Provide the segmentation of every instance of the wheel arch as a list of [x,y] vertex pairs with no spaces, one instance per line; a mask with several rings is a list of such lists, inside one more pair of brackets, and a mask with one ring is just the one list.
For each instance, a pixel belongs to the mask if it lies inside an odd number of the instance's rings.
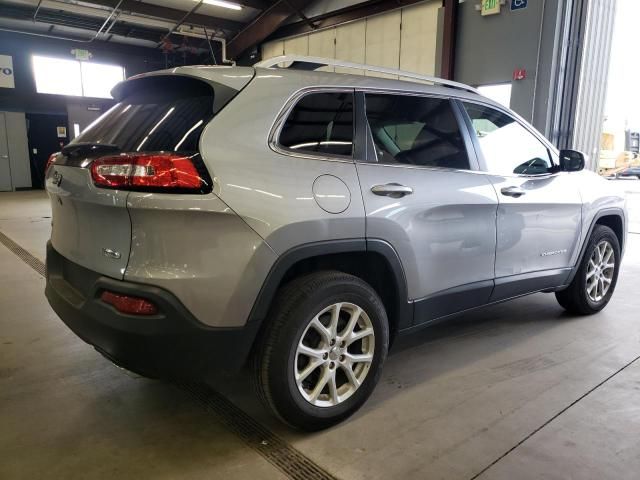
[[[594,225],[591,229],[595,228],[595,225],[603,225],[608,227],[612,229],[616,235],[618,239],[621,251],[623,250],[625,245],[625,239],[624,230],[625,226],[623,217],[619,214],[609,213],[605,213],[597,218]],[[592,229],[589,234],[591,236]]]
[[604,225],[612,229],[616,235],[620,245],[621,251],[623,251],[625,242],[625,230],[626,226],[625,219],[625,214],[623,210],[619,208],[609,208],[601,211],[596,214],[592,220],[587,233],[582,242],[580,249],[580,253],[574,266],[565,284],[569,285],[573,280],[581,264],[592,234],[596,225]]
[[249,321],[263,323],[267,317],[272,303],[279,288],[298,276],[315,271],[336,270],[358,276],[370,284],[382,299],[389,319],[391,339],[398,330],[411,326],[413,319],[413,306],[408,300],[406,280],[400,259],[394,248],[387,241],[374,239],[349,239],[310,243],[293,248],[280,256],[271,269],[258,295],[250,314]]

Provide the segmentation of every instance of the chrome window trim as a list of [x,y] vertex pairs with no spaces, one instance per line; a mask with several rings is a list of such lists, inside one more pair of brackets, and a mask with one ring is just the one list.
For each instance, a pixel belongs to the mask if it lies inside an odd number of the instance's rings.
[[277,153],[291,157],[315,160],[329,161],[343,163],[354,163],[354,144],[352,144],[352,155],[348,156],[329,154],[323,154],[303,153],[280,145],[279,140],[280,134],[285,123],[291,112],[302,98],[310,94],[325,93],[351,93],[353,96],[353,122],[354,132],[353,139],[355,142],[355,124],[356,120],[355,111],[355,90],[352,88],[326,86],[326,87],[317,86],[301,88],[294,92],[287,100],[276,117],[270,129],[268,144],[271,150]]

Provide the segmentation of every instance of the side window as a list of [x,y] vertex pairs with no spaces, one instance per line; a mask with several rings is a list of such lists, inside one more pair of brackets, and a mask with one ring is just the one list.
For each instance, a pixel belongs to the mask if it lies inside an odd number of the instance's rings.
[[449,100],[445,99],[389,94],[366,94],[366,113],[376,149],[377,158],[379,163],[415,165],[459,169],[470,169],[468,156],[458,123]]
[[476,104],[464,103],[465,108],[470,118],[487,167],[488,172],[500,175],[536,175],[549,173],[553,166],[548,148],[530,132],[513,118],[497,110]]
[[283,147],[304,153],[352,156],[354,131],[353,120],[353,94],[344,92],[326,92],[305,95],[296,105],[290,113],[280,133],[279,144]]

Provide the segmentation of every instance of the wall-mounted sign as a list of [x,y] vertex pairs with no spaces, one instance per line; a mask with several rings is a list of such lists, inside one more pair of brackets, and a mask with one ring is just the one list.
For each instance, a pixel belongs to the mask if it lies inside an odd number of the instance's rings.
[[12,57],[7,55],[0,55],[0,88],[15,88],[14,71],[13,66]]
[[84,49],[72,49],[71,52],[75,57],[76,60],[85,61],[89,60],[91,59],[93,55],[88,50]]
[[481,15],[484,16],[498,14],[500,13],[501,4],[500,0],[482,0],[481,7]]
[[511,11],[524,9],[527,8],[528,0],[511,0]]
[[60,138],[66,138],[67,136],[67,130],[65,126],[58,126],[56,127],[57,133],[57,137]]
[[522,68],[516,68],[513,73],[513,80],[522,80],[526,79],[526,69]]

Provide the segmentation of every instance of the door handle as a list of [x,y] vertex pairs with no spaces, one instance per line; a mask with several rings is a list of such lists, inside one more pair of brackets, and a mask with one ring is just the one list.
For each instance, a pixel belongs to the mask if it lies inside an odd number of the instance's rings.
[[501,189],[501,193],[506,196],[517,198],[526,194],[526,191],[519,187],[513,186],[509,187],[505,187]]
[[383,196],[388,196],[394,198],[400,198],[413,193],[413,189],[410,187],[396,183],[391,183],[387,184],[381,185],[376,185],[371,188],[372,193],[376,195]]

